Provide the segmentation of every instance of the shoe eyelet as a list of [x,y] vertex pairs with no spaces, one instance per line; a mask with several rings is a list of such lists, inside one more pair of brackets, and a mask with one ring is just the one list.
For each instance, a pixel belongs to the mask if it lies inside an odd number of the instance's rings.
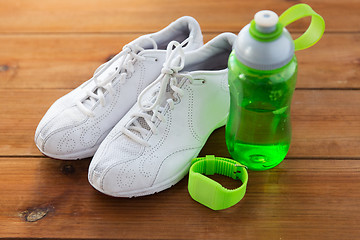
[[155,58],[154,61],[157,62],[158,60],[158,58]]
[[132,77],[133,73],[131,72],[127,72],[126,79],[128,79]]
[[195,85],[202,85],[206,84],[207,81],[204,79],[193,79],[192,84]]
[[181,102],[179,101],[181,101],[179,97],[176,98],[175,96],[174,98],[172,98],[174,104],[177,104]]

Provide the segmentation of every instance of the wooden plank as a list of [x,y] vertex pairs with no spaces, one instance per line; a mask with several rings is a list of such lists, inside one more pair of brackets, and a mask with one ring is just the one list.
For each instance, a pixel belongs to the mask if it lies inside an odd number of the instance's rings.
[[[195,1],[187,0],[170,2],[161,0],[148,1],[144,0],[125,0],[116,2],[109,0],[104,1],[92,0],[80,0],[76,1],[66,0],[52,0],[39,2],[34,0],[24,0],[20,1],[0,1],[0,15],[2,19],[0,23],[0,33],[29,32],[144,32],[156,30],[179,17],[185,15],[194,16],[200,23],[204,31],[238,31],[251,20],[257,11],[265,9],[271,9],[280,14],[289,7],[297,3],[297,1],[268,0],[260,1],[220,1],[215,0],[203,1]],[[347,0],[342,1],[332,0],[325,1],[317,0],[306,1],[326,19],[327,31],[360,31],[359,13],[360,5],[359,1]],[[306,27],[304,21],[293,25],[292,29],[303,31]]]
[[[360,138],[360,109],[358,105],[360,98],[360,90],[296,90],[294,96],[292,107],[292,115],[293,135],[291,148],[287,157],[320,157],[324,158],[333,157],[344,158],[342,157],[360,158],[360,150],[359,146]],[[37,156],[41,155],[33,142],[33,138],[36,126],[50,105],[69,90],[0,90],[0,156],[22,156],[26,155]],[[224,138],[224,128],[214,132],[205,146],[202,154],[214,154],[220,156],[228,156]]]
[[[0,89],[29,88],[60,88],[73,89],[92,76],[95,69],[109,58],[121,50],[122,46],[140,35],[136,34],[69,34],[63,35],[55,34],[47,35],[37,34],[23,35],[6,35],[0,36]],[[360,74],[360,43],[360,34],[325,34],[322,40],[311,49],[297,52],[299,67],[297,88],[360,88],[360,82],[358,78]],[[205,42],[211,39],[217,34],[205,34]]]
[[97,67],[119,52],[125,44],[141,35],[135,34],[94,34],[84,35],[72,34],[38,35],[6,35],[0,36],[0,65],[3,65],[0,69],[0,87],[9,88],[64,88],[71,89],[76,87],[91,77]]
[[[249,172],[249,182],[245,198],[238,204],[227,210],[215,212],[199,204],[191,199],[187,191],[187,177],[170,189],[151,196],[129,199],[108,197],[94,190],[87,182],[87,168],[90,160],[70,162],[39,158],[0,158],[0,182],[4,183],[0,189],[0,238],[31,238],[78,239],[231,239],[274,239],[357,239],[360,233],[358,225],[360,218],[360,162],[352,160],[314,160],[294,159],[286,161],[276,168],[265,172]],[[231,179],[220,178],[222,183],[227,186],[233,183]]]

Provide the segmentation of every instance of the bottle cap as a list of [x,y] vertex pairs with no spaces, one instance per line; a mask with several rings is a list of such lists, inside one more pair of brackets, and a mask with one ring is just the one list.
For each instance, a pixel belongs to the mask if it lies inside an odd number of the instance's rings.
[[[252,21],[240,31],[238,38],[234,46],[235,53],[238,60],[248,67],[257,70],[272,70],[280,68],[284,66],[292,60],[295,51],[305,49],[315,44],[320,39],[324,32],[325,27],[325,23],[323,19],[320,15],[313,11],[311,7],[306,4],[298,4],[291,7],[278,17],[276,13],[268,10],[264,10],[256,13]],[[293,40],[285,27],[289,24],[301,18],[311,16],[311,22],[307,30],[298,38]]]
[[234,46],[236,57],[241,63],[250,68],[263,71],[266,70],[272,70],[280,68],[290,62],[294,54],[294,44],[289,32],[278,23],[275,24],[275,31],[267,33],[260,32],[263,30],[268,30],[272,28],[273,24],[266,25],[260,23],[261,30],[259,31],[256,26],[255,19],[250,24],[246,25],[240,32]]
[[283,26],[279,23],[279,19],[278,15],[274,12],[269,10],[263,10],[256,13],[253,20],[251,22],[249,31],[252,37],[258,41],[265,42],[269,42],[274,41],[280,37],[283,32]]
[[276,29],[276,25],[278,22],[279,17],[278,16],[275,12],[268,10],[264,10],[256,13],[254,17],[255,25],[256,29],[261,32],[264,33],[270,33],[275,31]]

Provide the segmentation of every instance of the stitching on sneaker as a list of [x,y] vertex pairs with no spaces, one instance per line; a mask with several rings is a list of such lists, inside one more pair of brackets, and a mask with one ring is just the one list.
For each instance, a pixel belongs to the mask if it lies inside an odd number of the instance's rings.
[[143,88],[145,73],[145,66],[143,62],[141,62],[137,61],[137,63],[140,69],[139,68],[140,74],[139,78],[140,80],[138,84],[137,90],[136,92],[137,96],[139,95]]
[[188,92],[188,101],[189,99],[188,106],[189,104],[188,111],[188,123],[190,131],[194,138],[200,142],[201,140],[200,136],[195,132],[193,122],[193,112],[194,98],[193,94],[194,95],[193,91],[190,87],[189,85],[188,85],[184,87]]
[[[172,123],[172,116],[171,112],[167,111],[166,111],[164,115],[165,116],[167,116],[166,126],[163,133],[163,136],[155,146],[150,149],[152,150],[147,151],[145,151],[149,153],[149,158],[151,158],[155,156],[155,152],[161,147],[169,135],[171,129]],[[145,166],[146,159],[143,159],[140,164],[140,172],[146,173],[145,169],[144,164]],[[157,126],[161,123],[159,120],[159,124]],[[149,137],[147,140],[149,140],[150,136]],[[152,134],[151,135],[152,137]]]
[[177,153],[189,150],[198,149],[201,147],[189,147],[187,148],[181,149],[171,153],[164,158],[159,167],[155,175],[155,177],[153,181],[150,186],[153,186],[159,174],[161,168],[165,161],[171,156]]

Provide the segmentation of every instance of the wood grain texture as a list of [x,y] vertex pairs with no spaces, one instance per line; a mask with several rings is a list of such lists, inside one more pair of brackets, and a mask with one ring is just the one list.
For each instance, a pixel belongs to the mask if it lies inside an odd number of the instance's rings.
[[[0,238],[26,238],[30,236],[38,238],[74,239],[231,239],[357,239],[360,233],[358,226],[360,219],[360,197],[358,189],[360,188],[360,162],[353,160],[287,160],[274,169],[264,172],[251,172],[246,196],[239,204],[225,211],[215,212],[193,201],[187,191],[187,177],[170,189],[158,194],[134,199],[125,199],[109,197],[95,191],[87,182],[87,174],[88,160],[71,162],[61,161],[44,158],[0,158],[0,182],[4,183],[0,189]],[[223,177],[224,183],[233,181]],[[71,173],[63,169],[72,169]]]
[[[319,157],[332,158],[351,157],[360,158],[360,150],[359,146],[360,138],[360,109],[357,104],[360,102],[360,90],[347,91],[349,90],[326,91],[310,90],[296,90],[295,92],[291,110],[293,130],[292,144],[289,152],[288,157]],[[50,105],[57,99],[66,93],[69,90],[16,90],[10,91],[4,90],[0,90],[0,130],[0,156],[38,156],[42,154],[36,148],[33,139],[35,130],[38,123]],[[204,148],[201,154],[214,154],[220,156],[229,156],[224,139],[224,127],[213,133]]]
[[[123,45],[143,34],[159,30],[182,15],[191,15],[200,22],[206,42],[221,32],[228,31],[236,33],[251,20],[256,12],[262,9],[271,9],[279,14],[292,5],[302,2],[297,0],[224,1],[102,0],[48,0],[44,1],[26,0],[8,1],[0,0],[0,239],[204,239],[305,240],[360,239],[360,114],[360,0],[313,0],[305,1],[324,17],[326,24],[326,32],[320,42],[310,49],[296,52],[299,64],[298,81],[291,108],[293,133],[291,148],[285,160],[276,168],[263,172],[249,172],[249,182],[245,198],[238,204],[227,210],[215,212],[193,201],[187,191],[187,177],[168,190],[151,196],[129,199],[108,197],[94,190],[87,181],[87,170],[90,159],[78,161],[60,161],[44,157],[36,148],[33,139],[36,126],[50,105],[57,99],[89,78],[97,67],[122,49]],[[225,143],[224,128],[220,128],[211,135],[200,155],[212,154],[229,158]],[[309,19],[305,19],[292,24],[288,28],[295,38],[308,27]],[[225,186],[234,186],[239,183],[223,177],[216,177]]]
[[[91,77],[97,67],[121,50],[122,46],[141,35],[139,34],[69,34],[63,35],[59,34],[43,35],[31,34],[29,35],[0,35],[0,89],[11,89],[24,88],[28,89],[49,88],[60,88],[73,89]],[[355,34],[325,34],[322,40],[309,50],[296,52],[299,63],[298,88],[360,88],[360,33]],[[207,42],[218,34],[205,34],[203,39]]]
[[[26,0],[18,1],[0,1],[0,33],[33,32],[144,32],[153,31],[164,24],[184,15],[194,16],[200,23],[204,31],[238,31],[249,22],[257,11],[264,9],[270,9],[280,14],[298,1],[271,0],[253,1],[243,1],[231,0],[219,1],[215,0],[199,1],[185,0],[181,1],[143,0],[122,0],[118,1],[108,0],[50,0],[44,1]],[[360,6],[360,1],[348,0],[339,1],[335,0],[308,0],[309,4],[326,19],[327,31],[360,31],[360,24],[358,17]],[[290,28],[299,31],[304,31],[306,26],[303,22],[299,22]]]

